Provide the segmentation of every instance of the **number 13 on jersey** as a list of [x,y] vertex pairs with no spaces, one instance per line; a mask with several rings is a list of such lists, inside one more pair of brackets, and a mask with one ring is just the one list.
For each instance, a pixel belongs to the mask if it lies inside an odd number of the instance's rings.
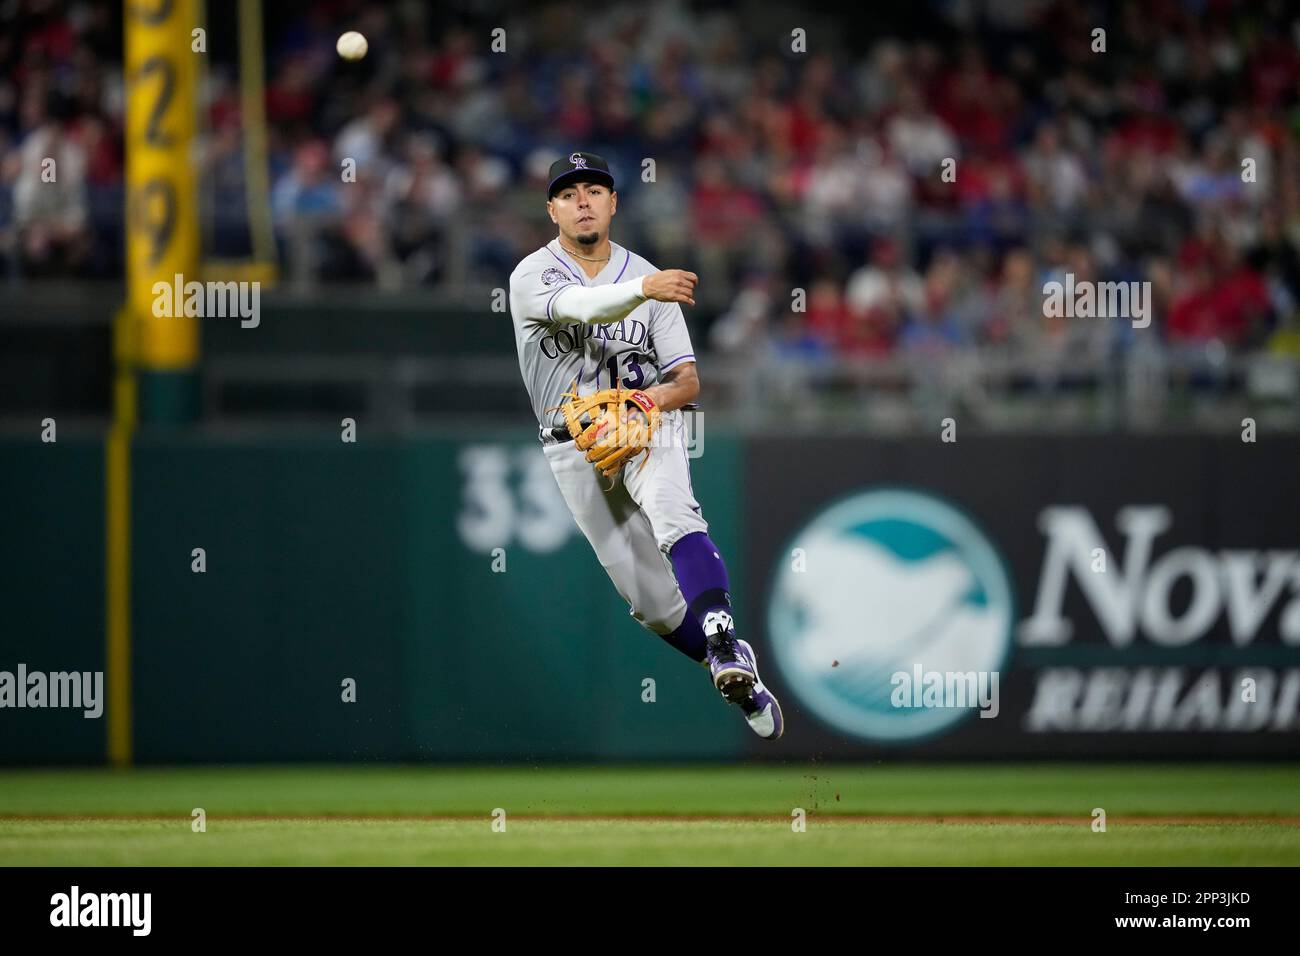
[[[605,362],[605,368],[610,376],[610,388],[624,388],[637,389],[643,387],[645,383],[645,376],[642,366],[636,359],[645,357],[639,353],[629,352],[622,355],[613,355]],[[619,376],[619,368],[620,358],[629,375],[623,378],[620,387]]]

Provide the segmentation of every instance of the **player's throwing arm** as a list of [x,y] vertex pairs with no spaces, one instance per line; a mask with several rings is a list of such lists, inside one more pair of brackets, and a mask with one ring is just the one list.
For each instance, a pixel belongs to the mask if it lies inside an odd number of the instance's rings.
[[657,272],[643,278],[643,292],[646,298],[664,302],[695,305],[693,293],[699,279],[698,275],[692,272],[676,269],[669,269]]

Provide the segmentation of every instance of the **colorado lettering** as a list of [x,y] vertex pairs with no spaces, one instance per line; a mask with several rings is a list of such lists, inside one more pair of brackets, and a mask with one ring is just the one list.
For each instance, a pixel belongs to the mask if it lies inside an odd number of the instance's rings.
[[581,323],[570,323],[539,339],[539,347],[547,358],[553,359],[566,355],[583,346],[586,340],[592,338],[603,341],[619,341],[635,347],[645,345],[648,331],[645,323],[634,319],[625,319],[616,324],[600,325],[585,325]]

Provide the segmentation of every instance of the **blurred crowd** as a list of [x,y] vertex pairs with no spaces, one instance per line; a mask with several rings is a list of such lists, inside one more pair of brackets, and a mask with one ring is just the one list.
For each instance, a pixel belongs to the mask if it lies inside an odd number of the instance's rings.
[[[836,30],[832,16],[762,5],[654,1],[593,7],[464,5],[287,2],[266,5],[269,198],[277,246],[291,279],[454,290],[499,286],[518,260],[555,233],[543,209],[546,167],[575,147],[607,155],[620,187],[614,238],[660,265],[701,273],[699,332],[714,348],[742,353],[759,347],[802,356],[936,354],[973,346],[1086,361],[1145,338],[1171,348],[1253,349],[1294,339],[1300,311],[1300,16],[1292,3],[1189,0],[1096,4],[1015,0],[988,4],[930,1],[875,29]],[[120,28],[105,2],[0,1],[0,259],[9,275],[120,275],[122,202]],[[236,63],[213,54],[205,84],[202,182],[208,195],[210,252],[238,256],[249,237]],[[1043,283],[1069,275],[1081,280],[1150,282],[1156,335],[1139,337],[1127,322],[1045,317]],[[362,30],[371,50],[361,63],[343,63],[333,49],[342,29]],[[40,184],[40,159],[59,156],[59,187]],[[806,21],[808,53],[790,50],[790,28]],[[497,26],[505,52],[490,49]]]

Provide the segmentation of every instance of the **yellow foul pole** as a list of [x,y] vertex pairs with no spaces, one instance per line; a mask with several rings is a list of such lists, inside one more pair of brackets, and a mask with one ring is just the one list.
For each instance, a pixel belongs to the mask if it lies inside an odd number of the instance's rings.
[[[123,767],[133,759],[130,611],[131,437],[139,419],[177,419],[175,402],[166,397],[185,393],[198,359],[198,325],[174,294],[177,286],[198,278],[199,255],[194,166],[196,56],[193,31],[200,27],[196,0],[124,0],[126,107],[126,302],[114,320],[114,418],[106,444],[106,476],[108,751],[110,763]],[[174,293],[162,297],[160,282]]]

